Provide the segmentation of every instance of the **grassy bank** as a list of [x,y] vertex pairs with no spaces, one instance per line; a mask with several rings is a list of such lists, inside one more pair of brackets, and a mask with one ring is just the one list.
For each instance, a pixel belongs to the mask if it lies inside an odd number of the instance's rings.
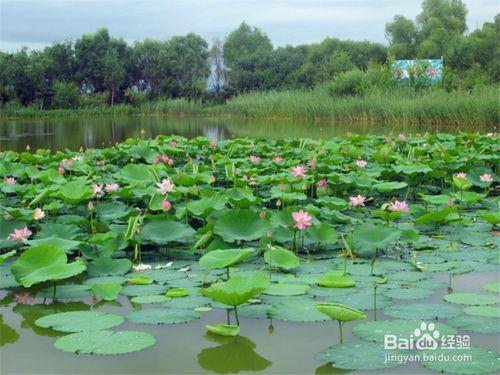
[[325,90],[319,89],[307,91],[255,92],[233,97],[225,105],[210,105],[184,99],[164,100],[147,103],[137,107],[129,105],[118,105],[114,107],[104,107],[85,109],[40,110],[29,108],[4,108],[0,110],[0,117],[28,117],[51,116],[55,117],[141,114],[162,115],[218,115],[248,118],[299,119],[317,119],[348,122],[388,123],[474,124],[495,125],[499,124],[499,92],[496,86],[470,93],[459,91],[449,93],[438,90],[434,90],[417,93],[404,91],[380,92],[372,92],[364,96],[354,97],[332,98]]

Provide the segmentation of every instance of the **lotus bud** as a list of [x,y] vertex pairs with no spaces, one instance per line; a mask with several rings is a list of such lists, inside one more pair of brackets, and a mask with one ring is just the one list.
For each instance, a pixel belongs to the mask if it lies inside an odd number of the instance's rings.
[[87,206],[89,211],[94,211],[94,205],[92,201],[89,201]]
[[281,199],[280,201],[279,198],[276,202],[276,206],[279,207],[282,205]]
[[273,231],[269,230],[267,233],[267,236],[271,238],[273,234]]
[[30,144],[26,145],[26,151],[30,151],[30,145],[28,145]]

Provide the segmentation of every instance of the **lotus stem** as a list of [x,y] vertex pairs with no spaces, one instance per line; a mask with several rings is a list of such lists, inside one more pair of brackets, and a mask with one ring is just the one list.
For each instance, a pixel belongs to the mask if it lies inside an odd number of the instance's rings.
[[226,281],[228,281],[230,277],[230,272],[229,267],[230,266],[226,267]]
[[271,283],[272,273],[272,249],[269,249],[269,280]]
[[343,344],[343,336],[342,323],[339,319],[338,321],[339,325],[340,344]]
[[377,321],[377,285],[375,282],[374,289],[374,321]]
[[240,324],[238,316],[237,308],[238,307],[234,306],[234,312],[237,326],[241,325]]
[[55,302],[56,298],[56,283],[54,280],[53,285],[53,299]]

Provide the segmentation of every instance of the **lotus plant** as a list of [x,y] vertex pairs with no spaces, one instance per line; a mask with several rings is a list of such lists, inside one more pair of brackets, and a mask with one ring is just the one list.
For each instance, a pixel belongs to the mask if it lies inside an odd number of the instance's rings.
[[340,344],[343,344],[343,340],[342,323],[352,321],[359,319],[366,319],[366,314],[359,310],[343,305],[336,303],[328,303],[324,302],[316,305],[317,310],[333,319],[338,321],[339,327]]

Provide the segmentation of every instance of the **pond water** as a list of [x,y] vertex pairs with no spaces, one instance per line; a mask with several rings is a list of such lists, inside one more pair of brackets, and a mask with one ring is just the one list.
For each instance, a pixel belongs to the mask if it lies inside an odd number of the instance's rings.
[[391,125],[359,123],[355,124],[345,123],[335,123],[259,120],[189,117],[135,116],[119,117],[106,116],[100,117],[22,119],[0,119],[0,150],[24,150],[28,144],[33,149],[41,148],[62,149],[95,148],[112,145],[125,139],[139,137],[150,138],[160,134],[175,134],[190,138],[202,136],[217,140],[242,137],[273,139],[306,137],[326,139],[333,136],[342,135],[349,131],[362,134],[414,133],[435,132],[456,133],[460,131],[475,131],[486,132],[494,130],[478,126],[473,129],[469,126],[437,125]]
[[[8,300],[6,291],[0,291],[3,320],[0,326],[5,335],[7,325],[19,335],[17,341],[7,344],[0,349],[0,373],[5,374],[24,374],[29,373],[46,374],[81,373],[112,373],[183,374],[216,373],[220,374],[244,372],[250,373],[287,374],[343,374],[349,371],[336,369],[315,359],[316,353],[338,343],[338,325],[332,321],[317,323],[296,323],[264,319],[241,319],[241,336],[235,338],[219,337],[207,333],[203,325],[226,320],[226,312],[222,309],[215,309],[211,312],[203,314],[201,319],[187,324],[154,326],[146,325],[139,326],[125,322],[120,326],[120,330],[140,330],[155,335],[156,345],[139,352],[117,356],[100,356],[76,355],[59,351],[52,346],[56,338],[63,335],[52,330],[39,328],[34,325],[34,320],[39,317],[42,299],[37,299],[34,306],[4,302]],[[487,282],[498,282],[498,272],[464,274],[453,278],[452,284],[454,291],[482,292],[481,285]],[[126,297],[120,297],[119,302],[103,304],[89,298],[80,300],[78,310],[91,309],[122,314],[130,312],[133,308]],[[498,334],[476,334],[459,330],[460,334],[470,334],[471,345],[499,350]],[[433,373],[416,362],[405,366],[382,370],[389,374],[422,374]],[[344,342],[357,342],[362,341],[351,333],[351,328],[361,321],[345,323]],[[442,297],[448,293],[446,288],[425,302],[442,303]],[[54,311],[67,311],[64,307],[67,299],[55,306],[45,301]],[[437,275],[434,280],[449,282],[446,275]],[[379,320],[390,319],[379,310],[377,315]],[[367,312],[367,321],[373,321],[373,312]],[[367,372],[355,371],[352,374],[362,374]],[[2,341],[8,340],[6,334]]]

